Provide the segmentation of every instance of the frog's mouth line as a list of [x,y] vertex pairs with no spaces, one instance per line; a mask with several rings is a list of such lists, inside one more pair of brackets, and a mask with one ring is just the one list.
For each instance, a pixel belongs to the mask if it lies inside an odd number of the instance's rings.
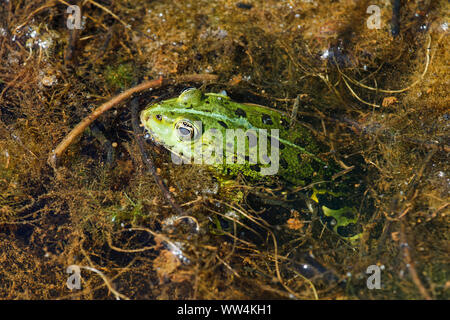
[[154,142],[159,145],[159,144],[163,144],[155,137],[154,133],[150,130],[146,128],[145,130],[144,128],[144,139],[147,140],[152,140],[150,141]]
[[158,139],[154,133],[154,132],[147,128],[146,127],[145,132],[144,139],[146,140],[150,140],[157,145],[159,145],[165,147],[165,148],[170,147],[159,139]]

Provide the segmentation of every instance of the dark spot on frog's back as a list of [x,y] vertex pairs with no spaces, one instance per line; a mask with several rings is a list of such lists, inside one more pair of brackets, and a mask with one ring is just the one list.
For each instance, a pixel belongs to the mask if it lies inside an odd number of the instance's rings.
[[284,169],[287,169],[288,167],[288,163],[284,158],[280,158],[279,162],[281,167]]
[[240,108],[237,108],[235,111],[235,113],[237,116],[246,118],[246,112]]
[[226,129],[228,128],[227,124],[223,121],[219,120],[218,123],[223,127]]
[[273,125],[273,121],[271,117],[270,116],[266,114],[262,114],[262,123],[268,125]]
[[295,139],[294,144],[298,146],[303,147],[305,144],[303,140],[304,139],[302,139],[298,137],[298,138]]
[[281,118],[280,123],[285,129],[289,129],[290,125],[288,121],[284,118]]

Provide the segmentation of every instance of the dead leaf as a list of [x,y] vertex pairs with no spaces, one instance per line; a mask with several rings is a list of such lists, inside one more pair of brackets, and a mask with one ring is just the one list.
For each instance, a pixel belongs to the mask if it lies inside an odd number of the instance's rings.
[[384,107],[388,107],[394,104],[398,103],[398,99],[396,97],[392,96],[390,97],[386,97],[383,99],[382,106]]

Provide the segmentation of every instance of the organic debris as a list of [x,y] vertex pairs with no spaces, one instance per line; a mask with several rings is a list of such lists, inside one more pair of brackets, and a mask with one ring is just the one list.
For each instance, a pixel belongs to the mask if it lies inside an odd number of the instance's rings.
[[[68,1],[28,0],[0,2],[0,299],[240,299],[449,299],[449,171],[448,18],[450,10],[448,1],[405,1],[393,10],[389,1],[211,1],[207,0],[165,1],[72,1],[80,7],[81,17],[67,13]],[[259,195],[283,194],[283,181],[270,186],[247,181],[241,175],[230,185],[217,180],[207,168],[196,165],[174,165],[165,149],[135,140],[131,120],[131,100],[142,109],[150,103],[173,97],[192,85],[206,92],[226,91],[233,100],[269,106],[291,115],[293,125],[305,125],[328,149],[326,154],[343,168],[333,179],[333,183],[350,183],[364,194],[359,208],[363,234],[357,241],[344,240],[326,228],[304,208],[292,211],[279,204],[278,199],[263,200]],[[368,266],[381,269],[381,289],[371,290],[367,288]],[[79,268],[83,280],[81,288],[67,287],[68,271]],[[368,5],[378,6],[380,25],[370,29]],[[67,27],[80,22],[80,29]]]

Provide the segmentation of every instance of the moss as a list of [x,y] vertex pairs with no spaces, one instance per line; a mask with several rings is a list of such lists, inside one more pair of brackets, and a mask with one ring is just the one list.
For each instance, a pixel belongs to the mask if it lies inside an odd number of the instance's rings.
[[137,202],[133,202],[125,193],[125,195],[129,202],[129,204],[122,207],[116,206],[104,209],[111,215],[111,221],[119,225],[129,223],[133,225],[138,225],[143,222],[146,216],[143,211],[144,207],[142,201],[138,200]]
[[134,76],[132,64],[128,63],[123,63],[125,64],[120,64],[116,66],[108,66],[105,73],[105,77],[109,85],[113,87],[113,88],[117,88],[124,89],[130,86]]

